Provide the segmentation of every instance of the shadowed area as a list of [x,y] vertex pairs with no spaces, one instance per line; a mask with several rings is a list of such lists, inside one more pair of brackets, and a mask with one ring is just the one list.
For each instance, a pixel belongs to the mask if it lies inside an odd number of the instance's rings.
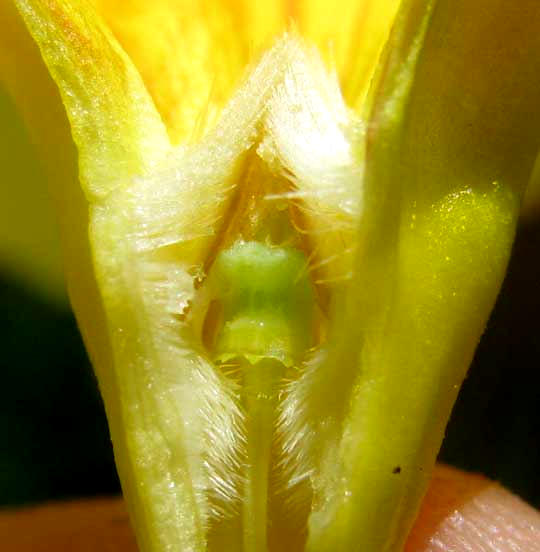
[[65,308],[41,299],[21,286],[0,278],[0,304],[3,308],[0,337],[2,385],[0,391],[0,505],[11,506],[47,500],[118,492],[119,488],[110,444],[105,416],[94,377],[72,314]]
[[538,316],[540,308],[540,295],[538,285],[540,281],[540,221],[528,220],[520,224],[505,281],[486,330],[481,340],[472,365],[458,397],[446,434],[439,460],[468,470],[481,472],[507,486],[536,507],[540,507],[540,376],[537,366],[540,350],[540,322]]

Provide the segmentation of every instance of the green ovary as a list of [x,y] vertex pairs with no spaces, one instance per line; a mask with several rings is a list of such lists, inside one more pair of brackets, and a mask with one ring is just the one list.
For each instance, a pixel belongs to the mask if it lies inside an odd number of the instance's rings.
[[233,246],[219,254],[212,268],[210,282],[215,299],[221,304],[222,326],[217,330],[213,354],[216,361],[223,362],[240,355],[253,364],[268,357],[277,360],[288,367],[293,366],[313,342],[313,324],[314,296],[310,280],[307,260],[302,252],[292,249],[268,246],[257,242],[238,241]]

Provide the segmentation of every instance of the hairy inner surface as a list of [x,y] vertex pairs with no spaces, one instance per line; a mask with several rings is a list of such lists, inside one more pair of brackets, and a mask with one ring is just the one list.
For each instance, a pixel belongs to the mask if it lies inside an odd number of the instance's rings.
[[153,173],[120,193],[121,216],[128,216],[132,230],[129,241],[144,303],[141,310],[150,322],[150,337],[159,356],[151,369],[142,368],[150,408],[162,414],[161,438],[170,451],[186,449],[187,454],[164,453],[161,461],[164,471],[162,487],[176,483],[174,473],[188,473],[195,486],[198,520],[206,528],[208,548],[236,547],[248,551],[275,549],[285,533],[291,550],[302,549],[314,491],[312,479],[318,465],[312,451],[313,431],[309,431],[303,406],[311,390],[332,316],[332,304],[349,279],[362,207],[363,126],[344,105],[335,76],[327,72],[316,52],[302,45],[296,37],[285,36],[257,63],[224,110],[215,128],[196,144],[180,148]]

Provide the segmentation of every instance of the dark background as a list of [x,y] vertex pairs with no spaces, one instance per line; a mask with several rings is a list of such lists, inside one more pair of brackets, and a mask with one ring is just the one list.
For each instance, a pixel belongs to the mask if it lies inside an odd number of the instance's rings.
[[[11,506],[53,499],[117,493],[119,489],[102,405],[93,375],[72,314],[66,309],[47,302],[15,282],[0,276],[0,367],[2,378],[0,389],[0,505]],[[528,222],[521,225],[504,286],[455,408],[440,459],[459,467],[484,473],[508,486],[534,505],[540,506],[540,377],[538,366],[540,347],[540,222]]]

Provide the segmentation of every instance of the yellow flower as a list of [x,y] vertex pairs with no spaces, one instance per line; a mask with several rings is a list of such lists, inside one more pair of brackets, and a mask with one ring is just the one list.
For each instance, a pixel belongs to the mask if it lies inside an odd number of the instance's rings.
[[[451,408],[501,282],[512,241],[521,194],[531,174],[540,141],[540,7],[535,0],[523,0],[517,8],[506,2],[456,0],[245,2],[205,1],[13,0],[51,75],[46,73],[11,3],[2,8],[10,22],[7,41],[33,70],[22,82],[8,56],[1,60],[3,78],[40,142],[51,175],[57,176],[56,197],[64,236],[71,298],[98,377],[107,410],[119,473],[142,551],[183,550],[398,551],[402,546],[429,478]],[[75,184],[73,167],[61,159],[71,147],[66,121],[43,123],[49,107],[60,108],[49,77],[57,84],[78,151],[80,189]]]

